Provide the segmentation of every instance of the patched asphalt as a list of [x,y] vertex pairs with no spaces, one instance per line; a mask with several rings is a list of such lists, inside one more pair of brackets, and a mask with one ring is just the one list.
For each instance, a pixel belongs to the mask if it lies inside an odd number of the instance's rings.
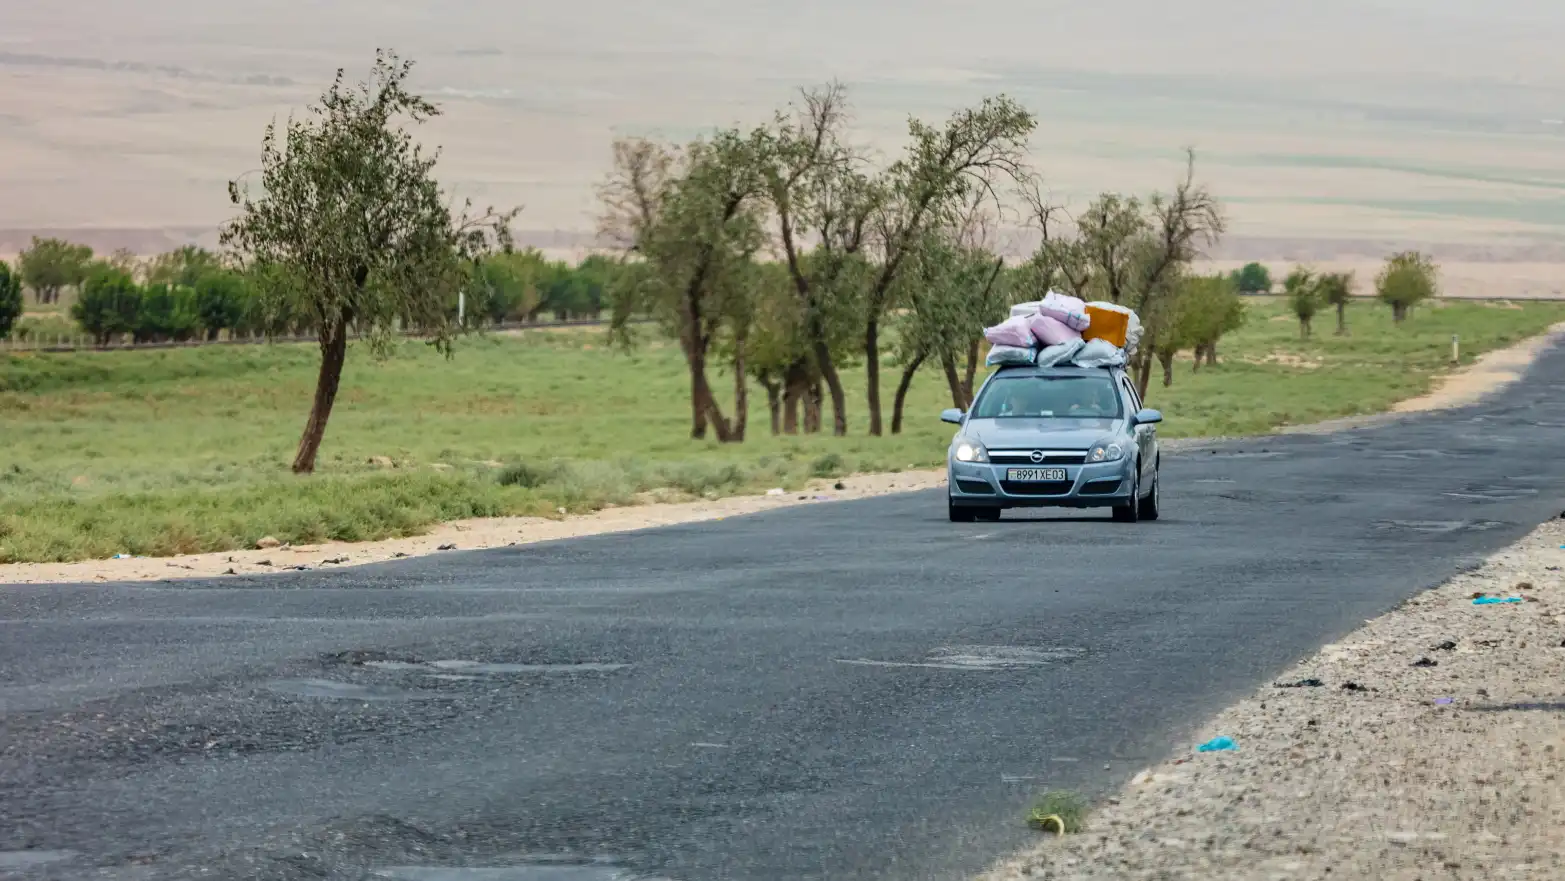
[[478,881],[957,878],[1032,838],[1023,820],[1029,799],[1049,787],[1103,795],[1153,760],[1190,749],[1199,722],[1323,643],[1509,543],[1565,508],[1565,349],[1554,348],[1523,381],[1482,405],[1357,431],[1233,442],[1164,458],[1164,520],[1128,526],[1089,512],[951,525],[938,491],[802,507],[707,523],[341,570],[205,582],[0,587],[0,878],[440,879]]

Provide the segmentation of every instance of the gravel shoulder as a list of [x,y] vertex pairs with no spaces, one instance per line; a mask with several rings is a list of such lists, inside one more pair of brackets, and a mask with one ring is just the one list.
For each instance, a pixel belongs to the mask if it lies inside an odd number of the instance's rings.
[[[1565,737],[1565,520],[1554,520],[1469,573],[1424,593],[1298,665],[1206,724],[1164,764],[1142,771],[1086,821],[1085,830],[998,863],[981,881],[1021,879],[1269,879],[1374,878],[1392,881],[1447,879],[1548,879],[1565,877],[1565,784],[1560,779]],[[1238,750],[1200,753],[1196,746],[1216,737],[1232,737]],[[1474,605],[1475,595],[1521,598],[1521,602]],[[1278,687],[1313,680],[1323,684]]]
[[[944,469],[856,475],[840,481],[817,481],[798,491],[690,502],[658,502],[558,518],[480,518],[440,524],[421,536],[378,541],[245,550],[161,558],[128,558],[40,564],[30,563],[0,564],[0,584],[77,583],[99,581],[161,581],[173,579],[253,576],[272,572],[360,565],[434,554],[446,550],[477,550],[713,520],[793,506],[856,499],[944,487]],[[1399,403],[1393,413],[1287,428],[1287,433],[1332,431],[1384,422],[1408,414],[1468,405],[1516,380],[1542,351],[1565,334],[1565,323],[1541,335],[1506,349],[1487,353],[1471,365],[1446,375],[1430,394]],[[1169,450],[1202,446],[1222,439],[1207,438],[1164,442]]]

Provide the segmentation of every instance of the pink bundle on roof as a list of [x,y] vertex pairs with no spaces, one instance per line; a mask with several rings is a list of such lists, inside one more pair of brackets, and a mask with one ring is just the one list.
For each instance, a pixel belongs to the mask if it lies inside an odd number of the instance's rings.
[[1029,317],[1019,316],[1010,318],[998,325],[984,329],[984,336],[991,344],[1024,348],[1034,347],[1036,343],[1029,321]]
[[1083,339],[1081,333],[1050,315],[1042,312],[1026,317],[1031,334],[1045,347]]
[[1085,330],[1090,326],[1090,318],[1086,312],[1086,304],[1078,298],[1051,291],[1044,297],[1039,306],[1039,313],[1052,318],[1077,332]]

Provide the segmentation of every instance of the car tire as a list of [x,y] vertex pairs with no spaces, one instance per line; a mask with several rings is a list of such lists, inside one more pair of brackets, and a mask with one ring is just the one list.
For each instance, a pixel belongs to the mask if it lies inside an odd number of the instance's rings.
[[1156,521],[1159,517],[1160,495],[1160,485],[1159,468],[1155,465],[1151,491],[1138,505],[1139,519],[1146,521]]
[[976,510],[972,508],[960,507],[956,505],[948,500],[948,504],[949,518],[951,522],[960,523],[971,523],[976,521]]
[[1112,508],[1113,520],[1117,522],[1132,523],[1139,522],[1141,507],[1139,497],[1139,466],[1133,471],[1132,486],[1129,503],[1122,505],[1117,505]]
[[973,509],[977,520],[987,522],[996,522],[1000,521],[1002,513],[1002,509],[995,507]]

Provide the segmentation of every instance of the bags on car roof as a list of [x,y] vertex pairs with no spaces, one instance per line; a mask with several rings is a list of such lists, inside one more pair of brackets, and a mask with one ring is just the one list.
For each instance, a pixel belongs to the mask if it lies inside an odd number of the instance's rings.
[[1134,311],[1117,304],[1097,301],[1089,302],[1051,290],[1042,300],[1014,305],[1006,321],[985,330],[985,338],[997,348],[1030,349],[1032,357],[1024,361],[1018,352],[1007,351],[997,355],[992,351],[987,361],[988,365],[1028,363],[1050,366],[1061,364],[1110,367],[1124,365],[1134,353],[1142,336],[1141,322]]

